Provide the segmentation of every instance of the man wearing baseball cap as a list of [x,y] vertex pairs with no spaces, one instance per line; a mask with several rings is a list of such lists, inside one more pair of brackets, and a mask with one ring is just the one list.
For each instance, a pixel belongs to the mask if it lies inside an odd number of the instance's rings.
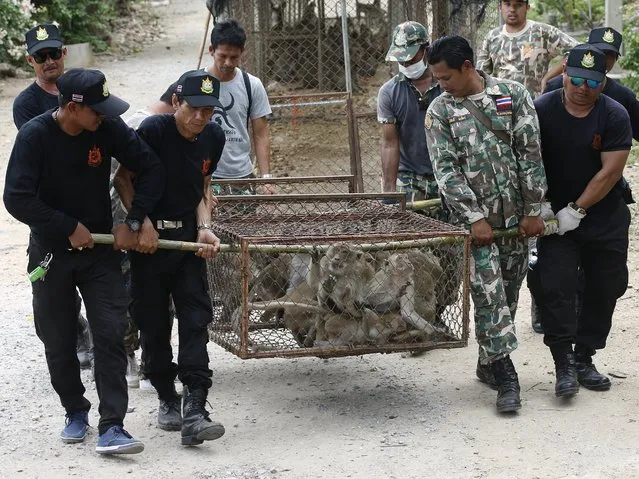
[[[544,236],[539,240],[537,269],[539,276],[537,296],[545,343],[551,351],[556,367],[555,394],[559,397],[570,397],[577,393],[580,386],[600,392],[611,387],[610,379],[598,372],[591,359],[596,351],[605,347],[617,299],[625,292],[628,282],[627,257],[630,214],[623,197],[622,175],[632,142],[632,131],[628,113],[619,103],[602,94],[607,67],[604,51],[590,44],[581,44],[570,50],[562,76],[563,88],[541,96],[535,102],[541,130],[542,154],[548,182],[547,196],[559,222],[559,235]],[[578,320],[574,309],[580,269],[584,277],[583,307]]]
[[[98,70],[73,69],[61,76],[56,83],[61,97],[59,108],[48,111],[28,122],[19,130],[7,167],[4,200],[7,212],[30,227],[28,271],[43,268],[47,276],[32,282],[34,319],[37,334],[45,346],[47,362],[52,384],[66,412],[66,424],[60,438],[66,443],[82,442],[87,434],[91,404],[85,397],[76,350],[77,316],[75,302],[76,288],[81,291],[94,339],[94,378],[100,403],[97,452],[101,454],[128,454],[141,452],[145,446],[122,429],[128,401],[125,373],[127,362],[123,339],[126,322],[127,299],[120,267],[120,250],[135,247],[139,237],[131,226],[140,221],[155,207],[164,186],[164,171],[155,153],[117,116],[127,110],[128,104],[110,93],[104,75]],[[137,173],[137,192],[128,211],[127,223],[114,228],[115,245],[95,245],[91,233],[110,233],[112,229],[109,183],[111,156]]]
[[[24,123],[41,114],[58,106],[58,92],[56,81],[64,73],[64,63],[66,56],[66,50],[63,46],[58,28],[52,24],[40,24],[28,31],[25,35],[25,41],[27,50],[26,61],[33,67],[36,77],[35,81],[15,98],[13,105],[13,117],[15,126],[19,129]],[[81,308],[82,302],[79,294],[76,294],[76,306],[78,318],[78,338],[77,351],[78,359],[82,368],[91,368],[93,345],[87,319],[82,315]]]
[[13,117],[15,125],[19,129],[24,123],[48,110],[58,106],[57,96],[58,92],[56,82],[64,71],[64,62],[67,52],[63,45],[58,28],[52,24],[40,24],[28,31],[25,35],[25,39],[27,50],[26,60],[34,70],[36,77],[34,82],[17,96],[13,104]]
[[[219,250],[219,240],[211,229],[212,193],[211,176],[220,160],[226,139],[221,126],[211,120],[215,107],[219,108],[220,82],[204,70],[185,72],[177,82],[171,98],[174,113],[150,116],[141,123],[138,133],[158,155],[167,173],[167,182],[161,199],[141,225],[139,247],[131,255],[132,293],[131,313],[141,333],[142,346],[145,356],[143,372],[157,391],[159,399],[158,428],[171,431],[181,431],[181,444],[194,445],[221,437],[225,432],[223,424],[211,420],[205,407],[208,391],[212,385],[207,348],[209,323],[213,315],[209,296],[205,260],[213,257]],[[172,362],[173,355],[170,342],[172,322],[169,313],[169,298],[171,294],[180,323],[179,332],[180,349],[177,364]],[[158,238],[202,243],[202,247],[195,253],[179,251],[156,250]],[[116,175],[116,186],[125,207],[129,207],[133,186],[130,175],[121,168]],[[174,383],[176,375],[183,384],[183,398],[177,394]],[[139,253],[155,252],[149,256]]]

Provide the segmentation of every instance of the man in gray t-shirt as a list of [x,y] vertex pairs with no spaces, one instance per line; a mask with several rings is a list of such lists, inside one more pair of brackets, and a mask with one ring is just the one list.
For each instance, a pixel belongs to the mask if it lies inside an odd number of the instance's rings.
[[382,146],[381,151],[383,182],[383,191],[397,191],[406,193],[408,202],[438,197],[438,190],[427,148],[424,126],[426,111],[431,102],[442,92],[427,66],[428,34],[424,26],[416,22],[409,21],[398,25],[395,29],[386,60],[398,62],[400,73],[385,83],[379,90],[377,110],[378,120],[382,125]]
[[[239,64],[244,51],[246,36],[244,29],[234,19],[217,23],[211,33],[211,43],[209,50],[214,63],[205,70],[220,81],[219,98],[223,108],[216,107],[212,120],[219,124],[225,132],[226,143],[220,160],[212,178],[233,179],[251,177],[254,170],[250,155],[252,145],[257,161],[257,167],[262,178],[268,178],[272,176],[269,169],[270,157],[270,144],[267,117],[271,112],[266,91],[260,79],[240,69]],[[160,100],[169,104],[176,85],[174,82],[162,96]],[[264,194],[274,193],[274,188],[270,185],[265,185]],[[231,188],[226,193],[241,193],[241,188]]]

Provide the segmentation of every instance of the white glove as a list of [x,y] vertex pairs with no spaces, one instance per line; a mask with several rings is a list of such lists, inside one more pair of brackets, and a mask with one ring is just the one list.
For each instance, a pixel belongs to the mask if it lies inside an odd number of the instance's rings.
[[569,206],[566,206],[557,213],[556,216],[559,224],[558,227],[558,234],[561,235],[565,234],[567,232],[574,230],[579,226],[580,222],[585,216],[584,214],[580,213]]
[[541,211],[540,216],[546,221],[553,219],[555,219],[555,215],[550,202],[544,202],[542,203],[541,204]]

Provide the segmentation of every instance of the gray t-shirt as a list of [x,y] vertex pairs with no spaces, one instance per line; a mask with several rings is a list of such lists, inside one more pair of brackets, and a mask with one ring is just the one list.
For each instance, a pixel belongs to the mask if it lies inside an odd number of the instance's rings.
[[433,173],[431,161],[428,153],[424,126],[426,111],[432,100],[442,93],[438,83],[421,95],[417,90],[404,76],[400,74],[387,81],[380,89],[378,94],[377,113],[379,124],[395,124],[398,130],[400,147],[400,157],[399,172],[409,172],[424,175]]
[[[236,68],[235,77],[227,82],[221,82],[220,89],[220,101],[224,108],[224,112],[216,108],[212,121],[216,122],[223,128],[226,138],[226,143],[220,160],[213,176],[221,178],[239,178],[252,174],[253,168],[250,157],[251,144],[247,126],[248,97],[241,69]],[[252,97],[250,117],[256,119],[269,115],[271,111],[266,91],[260,79],[250,74],[249,75]]]

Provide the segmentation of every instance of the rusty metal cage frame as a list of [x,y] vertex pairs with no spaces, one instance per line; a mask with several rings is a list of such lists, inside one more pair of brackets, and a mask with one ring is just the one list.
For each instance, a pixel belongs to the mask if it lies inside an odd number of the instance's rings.
[[[224,226],[225,218],[219,216],[213,230],[232,245],[227,253],[239,253],[240,259],[241,318],[239,336],[230,323],[213,325],[211,338],[213,342],[242,359],[315,356],[322,357],[337,357],[378,353],[387,353],[407,351],[423,351],[445,348],[459,348],[468,346],[470,301],[469,292],[469,272],[470,238],[468,231],[440,222],[443,230],[431,232],[429,236],[420,232],[386,233],[341,236],[337,235],[299,237],[242,235]],[[376,345],[358,345],[322,347],[303,347],[269,350],[250,350],[249,332],[261,329],[285,329],[284,323],[276,320],[268,323],[250,324],[249,291],[251,253],[286,252],[291,253],[324,251],[332,242],[359,240],[367,242],[359,244],[363,250],[394,250],[445,244],[463,244],[463,267],[461,287],[461,338],[455,341],[428,341],[412,343]],[[309,203],[327,201],[373,201],[378,205],[380,199],[391,198],[399,201],[398,206],[391,207],[392,214],[409,214],[426,219],[422,215],[406,212],[403,194],[394,193],[378,194],[357,193],[349,194],[269,195],[245,196],[225,196],[219,198],[221,204],[259,203],[263,205],[276,202]],[[208,262],[209,283],[213,286],[212,263]],[[225,333],[239,337],[239,344],[224,337]],[[232,219],[238,216],[228,215],[226,219]],[[348,220],[347,215],[341,220]],[[357,212],[349,215],[356,216]]]

